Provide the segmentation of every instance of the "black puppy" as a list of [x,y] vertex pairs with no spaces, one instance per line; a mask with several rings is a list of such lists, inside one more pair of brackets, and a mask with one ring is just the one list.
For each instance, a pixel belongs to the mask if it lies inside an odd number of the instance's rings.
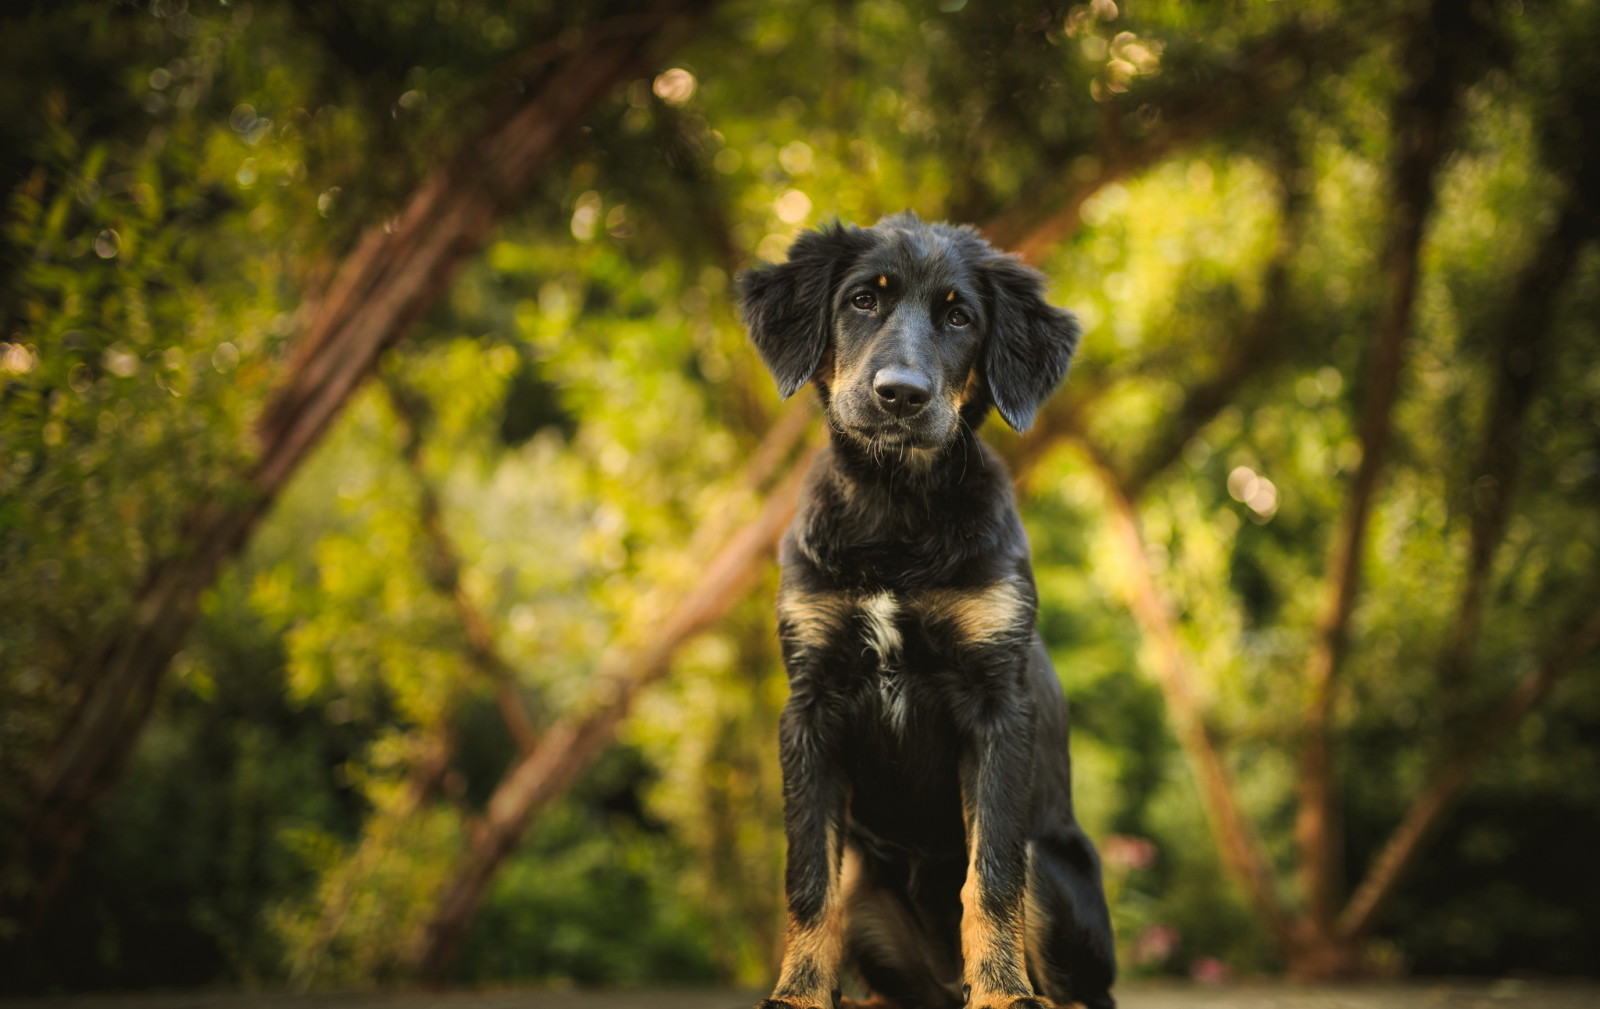
[[1115,963],[1097,853],[1073,819],[1066,705],[1035,624],[1037,598],[1027,546],[1003,463],[974,433],[992,406],[1019,432],[1066,373],[1079,332],[1073,315],[1044,303],[1041,276],[963,227],[926,223],[906,212],[866,229],[838,226],[801,234],[785,264],[746,272],[741,279],[743,319],[785,397],[814,381],[825,408],[832,443],[810,474],[796,518],[783,541],[778,625],[791,691],[779,733],[786,811],[788,936],[780,980],[762,1009],[838,1006],[840,971],[853,967],[876,998],[904,1009],[1041,1009],[1053,1002],[1111,1008]]

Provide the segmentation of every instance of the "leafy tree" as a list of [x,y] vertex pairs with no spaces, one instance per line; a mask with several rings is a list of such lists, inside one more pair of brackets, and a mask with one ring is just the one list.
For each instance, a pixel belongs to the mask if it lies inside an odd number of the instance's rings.
[[990,430],[1013,466],[1036,555],[1043,627],[1074,708],[1083,815],[1104,848],[1124,960],[1133,971],[1589,970],[1600,895],[1574,893],[1596,825],[1594,554],[1600,421],[1593,141],[1595,3],[1254,4],[1222,8],[1173,2],[586,5],[462,1],[152,3],[37,5],[6,14],[4,332],[0,356],[0,665],[5,975],[16,989],[235,981],[345,984],[401,978],[762,981],[781,942],[779,801],[770,728],[785,691],[770,629],[771,551],[819,432],[805,401],[779,406],[735,319],[730,278],[756,258],[777,259],[803,226],[900,210],[970,221],[1044,270],[1089,334],[1071,380],[1025,439]]

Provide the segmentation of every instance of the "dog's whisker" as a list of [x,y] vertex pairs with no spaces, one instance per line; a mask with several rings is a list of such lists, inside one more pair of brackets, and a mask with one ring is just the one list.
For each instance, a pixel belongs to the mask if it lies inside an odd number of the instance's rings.
[[967,435],[973,434],[965,418],[958,413],[957,417],[958,427],[957,436],[961,443],[962,451],[962,463],[961,474],[956,483],[965,482],[968,460]]

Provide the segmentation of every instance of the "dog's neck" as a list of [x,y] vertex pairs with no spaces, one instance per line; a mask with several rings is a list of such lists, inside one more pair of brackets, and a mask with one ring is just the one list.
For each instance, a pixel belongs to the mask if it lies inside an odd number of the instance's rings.
[[988,470],[996,464],[991,452],[978,438],[972,425],[962,424],[949,442],[937,448],[915,448],[904,445],[888,445],[863,442],[860,438],[830,425],[829,432],[832,449],[832,467],[838,479],[849,484],[858,492],[874,496],[883,495],[890,510],[924,511],[921,507],[962,488],[989,482]]
[[1008,544],[1024,543],[1014,524],[1014,507],[1009,477],[1001,459],[964,424],[949,444],[921,459],[901,458],[897,451],[872,451],[870,446],[830,427],[831,446],[817,462],[788,544],[816,568],[843,584],[884,587],[906,582],[905,568],[919,572],[912,580],[939,584],[1001,558]]

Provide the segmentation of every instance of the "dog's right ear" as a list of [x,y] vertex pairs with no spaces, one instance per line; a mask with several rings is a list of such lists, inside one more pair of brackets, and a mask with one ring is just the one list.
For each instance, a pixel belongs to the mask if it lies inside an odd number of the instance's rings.
[[871,244],[864,229],[837,224],[802,233],[791,246],[787,262],[774,266],[762,266],[742,273],[738,283],[742,318],[760,355],[776,379],[781,398],[788,398],[813,377],[822,361],[830,337],[833,295],[840,276]]

